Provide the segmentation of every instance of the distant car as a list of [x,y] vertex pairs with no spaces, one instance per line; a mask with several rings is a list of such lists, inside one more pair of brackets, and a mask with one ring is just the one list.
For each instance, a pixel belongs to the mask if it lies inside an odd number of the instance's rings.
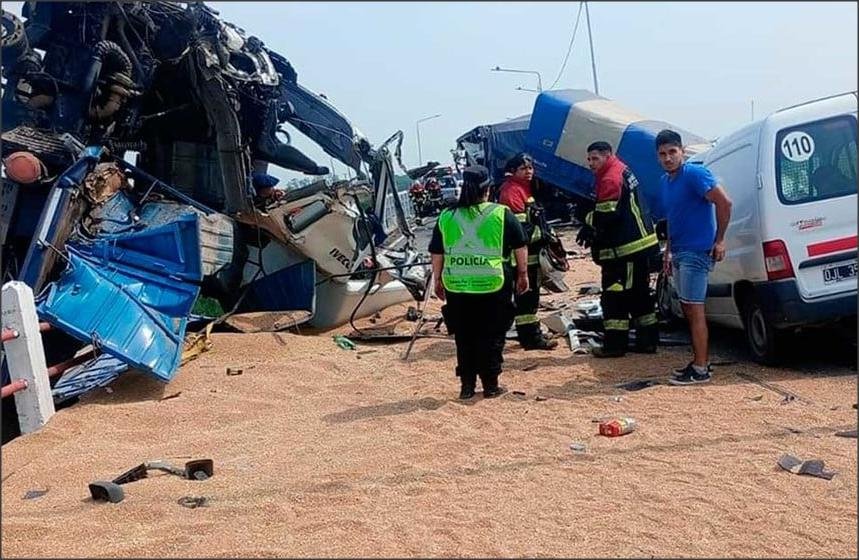
[[448,175],[440,178],[439,181],[441,187],[443,202],[446,206],[455,203],[459,198],[461,190],[461,184],[453,175]]

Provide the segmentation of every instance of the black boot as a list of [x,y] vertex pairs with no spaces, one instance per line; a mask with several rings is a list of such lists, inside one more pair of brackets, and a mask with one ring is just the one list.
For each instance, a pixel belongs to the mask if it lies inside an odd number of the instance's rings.
[[483,389],[483,394],[484,398],[492,398],[500,395],[506,392],[506,388],[500,386],[498,381],[499,373],[492,374],[484,374],[480,375],[481,382]]
[[537,338],[521,344],[524,350],[550,350],[556,348],[558,344],[557,340],[551,339],[551,340],[540,334]]
[[597,358],[614,358],[621,357],[625,356],[625,351],[615,348],[599,347],[595,347],[592,351],[592,355]]
[[464,376],[460,377],[461,381],[461,390],[459,396],[459,400],[469,400],[475,396],[475,389],[476,381],[474,378],[468,379]]
[[602,347],[594,348],[592,352],[593,356],[599,358],[614,358],[624,356],[626,352],[628,343],[628,331],[610,330],[606,330],[604,338],[604,343]]
[[549,340],[541,333],[540,323],[529,323],[529,324],[518,326],[517,331],[519,342],[523,349],[528,350],[550,350],[558,346],[557,340]]
[[634,352],[652,354],[657,352],[658,340],[658,330],[656,324],[643,327],[636,328],[636,340],[633,349]]

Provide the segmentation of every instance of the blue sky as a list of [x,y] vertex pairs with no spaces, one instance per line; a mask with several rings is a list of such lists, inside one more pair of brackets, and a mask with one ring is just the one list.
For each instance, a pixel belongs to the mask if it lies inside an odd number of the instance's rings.
[[[536,94],[515,90],[516,86],[536,89],[536,76],[490,72],[493,66],[540,71],[545,89],[553,83],[566,53],[579,2],[439,2],[435,3],[365,2],[209,2],[222,15],[292,61],[304,86],[322,93],[376,144],[398,129],[405,130],[404,163],[417,165],[415,120],[441,112],[442,117],[421,124],[422,158],[448,162],[455,138],[472,127],[531,112]],[[650,118],[661,119],[708,137],[723,135],[748,122],[753,99],[757,118],[787,105],[857,88],[857,4],[852,2],[683,3],[593,2],[589,4],[600,93]],[[584,13],[570,57],[556,88],[593,88]],[[295,131],[295,144],[328,165],[328,158]]]

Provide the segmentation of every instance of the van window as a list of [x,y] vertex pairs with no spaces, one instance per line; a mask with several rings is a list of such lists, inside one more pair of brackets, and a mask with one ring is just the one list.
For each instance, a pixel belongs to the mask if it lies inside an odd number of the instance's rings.
[[783,204],[799,204],[824,199],[843,196],[857,192],[857,163],[856,120],[848,115],[809,123],[781,130],[776,136],[776,170],[778,194]]

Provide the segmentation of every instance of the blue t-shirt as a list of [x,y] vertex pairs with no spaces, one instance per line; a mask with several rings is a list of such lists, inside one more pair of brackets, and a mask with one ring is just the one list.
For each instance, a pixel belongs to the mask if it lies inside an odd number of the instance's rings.
[[684,163],[673,179],[667,173],[662,175],[660,188],[663,194],[669,234],[671,251],[709,251],[715,242],[716,228],[715,205],[705,198],[706,193],[717,185],[717,180],[704,165]]

